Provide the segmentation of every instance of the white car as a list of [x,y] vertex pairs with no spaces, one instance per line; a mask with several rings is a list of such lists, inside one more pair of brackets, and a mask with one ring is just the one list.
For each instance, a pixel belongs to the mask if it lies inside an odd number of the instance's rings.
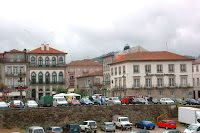
[[170,98],[161,98],[160,100],[161,104],[174,104],[174,100],[173,102]]
[[110,97],[107,102],[106,105],[121,105],[121,102],[118,97]]
[[184,133],[199,133],[200,131],[200,123],[196,124],[192,124],[187,127],[184,131]]
[[67,106],[68,104],[68,103],[64,97],[53,97],[53,105],[54,107],[63,106]]
[[34,108],[38,107],[38,105],[34,100],[30,100],[25,103],[25,108]]
[[95,121],[89,120],[88,121],[84,121],[81,125],[78,125],[81,127],[81,131],[85,131],[85,133],[90,132],[98,133],[97,132],[97,123]]
[[38,126],[31,126],[33,127],[29,127],[26,131],[26,133],[45,133],[43,128]]

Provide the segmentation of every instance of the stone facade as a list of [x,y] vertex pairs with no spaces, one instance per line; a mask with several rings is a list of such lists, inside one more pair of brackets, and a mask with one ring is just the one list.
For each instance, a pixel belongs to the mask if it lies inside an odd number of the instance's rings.
[[123,106],[96,106],[74,107],[68,107],[46,108],[24,109],[9,109],[8,111],[0,110],[0,127],[2,128],[21,127],[26,127],[35,125],[40,126],[46,127],[51,126],[62,126],[67,123],[76,123],[81,124],[83,121],[88,120],[95,120],[98,124],[99,125],[104,122],[108,121],[112,121],[112,116],[115,115],[121,115],[129,117],[130,122],[134,124],[142,120],[150,120],[154,122],[155,122],[157,117],[164,113],[168,114],[169,118],[177,118],[178,116],[178,111],[176,106],[174,105],[127,105]]

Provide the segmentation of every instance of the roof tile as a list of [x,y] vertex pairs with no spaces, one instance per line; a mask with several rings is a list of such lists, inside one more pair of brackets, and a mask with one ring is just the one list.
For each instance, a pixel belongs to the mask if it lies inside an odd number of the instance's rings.
[[88,77],[95,76],[103,76],[103,70],[99,70],[101,71],[96,71],[92,73],[83,74],[82,76],[76,78]]
[[193,63],[193,65],[200,64],[200,58],[196,59]]
[[86,60],[81,60],[73,61],[67,64],[67,66],[102,66],[102,63],[100,63],[96,60],[88,59]]
[[67,54],[67,53],[57,50],[53,48],[49,47],[49,50],[47,50],[47,45],[44,45],[44,50],[41,49],[42,47],[37,48],[28,52],[29,53],[46,53],[47,54],[49,53],[52,54],[50,53],[55,54]]

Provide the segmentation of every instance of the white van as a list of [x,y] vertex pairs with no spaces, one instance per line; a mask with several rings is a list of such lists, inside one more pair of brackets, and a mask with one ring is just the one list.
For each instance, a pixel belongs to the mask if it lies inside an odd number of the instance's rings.
[[61,106],[67,106],[67,102],[65,98],[63,97],[53,97],[53,105],[54,107]]
[[196,124],[192,124],[187,127],[184,131],[184,133],[200,133],[200,123]]

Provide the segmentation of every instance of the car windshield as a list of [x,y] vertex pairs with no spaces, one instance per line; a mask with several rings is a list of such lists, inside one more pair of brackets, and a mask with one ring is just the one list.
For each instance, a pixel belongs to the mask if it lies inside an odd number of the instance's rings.
[[164,99],[167,101],[171,101],[171,99],[169,98]]
[[0,102],[0,106],[4,105],[6,106],[8,105],[4,102]]
[[53,131],[62,131],[62,129],[60,128],[54,128]]
[[34,133],[44,133],[43,130],[44,129],[38,129],[34,130]]
[[34,101],[28,101],[29,104],[38,104]]
[[145,102],[146,101],[142,98],[139,98],[139,101]]
[[89,122],[89,125],[95,125],[97,123],[93,122]]
[[181,102],[182,100],[178,98],[175,100]]
[[90,100],[86,99],[85,102],[90,102]]
[[189,130],[194,130],[198,128],[198,126],[196,125],[190,125],[186,128]]
[[112,124],[105,124],[109,127],[115,126]]
[[195,99],[191,99],[191,102],[196,102],[196,100]]
[[21,101],[15,101],[14,100],[15,104],[20,104]]
[[120,120],[122,121],[128,121],[128,119],[127,118],[123,118],[123,119]]
[[71,128],[75,128],[79,127],[79,125],[70,125]]
[[153,122],[150,121],[144,121],[144,123],[149,124]]
[[116,97],[114,98],[112,99],[114,100],[118,100],[120,99]]
[[169,121],[170,124],[175,124],[175,122],[173,121]]
[[56,100],[61,101],[66,101],[66,99],[64,98],[59,98]]

